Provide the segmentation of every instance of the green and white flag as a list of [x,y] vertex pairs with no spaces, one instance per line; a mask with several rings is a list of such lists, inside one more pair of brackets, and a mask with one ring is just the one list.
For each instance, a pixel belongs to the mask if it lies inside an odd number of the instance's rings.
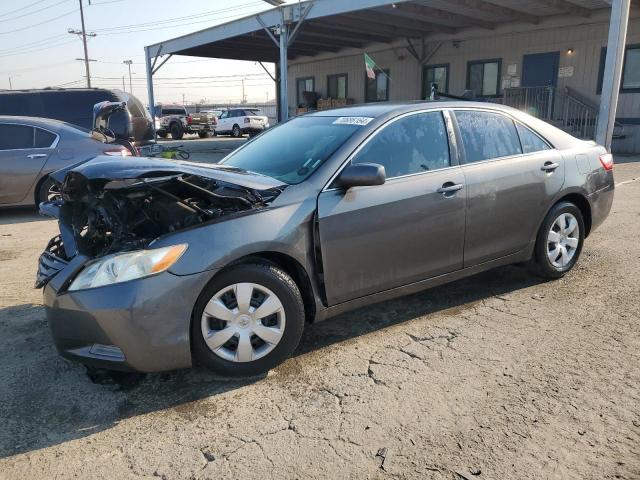
[[375,71],[374,71],[377,66],[376,64],[370,56],[366,53],[364,53],[364,59],[367,77],[370,79],[375,79],[376,77]]
[[386,77],[390,80],[390,77],[385,73],[383,69],[379,67],[371,57],[366,53],[364,53],[364,59],[366,71],[367,78],[374,80],[376,79],[376,75],[375,71],[376,69]]

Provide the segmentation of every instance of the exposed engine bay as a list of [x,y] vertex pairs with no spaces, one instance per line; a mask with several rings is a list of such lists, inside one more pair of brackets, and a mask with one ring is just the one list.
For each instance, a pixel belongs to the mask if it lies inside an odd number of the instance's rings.
[[52,240],[48,263],[65,262],[78,255],[93,259],[113,253],[145,248],[158,237],[216,220],[226,216],[242,214],[252,210],[265,208],[280,194],[285,187],[269,177],[259,177],[249,172],[222,166],[204,166],[153,159],[145,161],[128,160],[97,159],[64,172],[57,172],[51,176],[60,183],[60,199],[40,204],[41,213],[59,218],[60,236]]
[[64,179],[62,213],[69,219],[78,252],[89,257],[101,256],[120,251],[143,248],[152,240],[161,235],[194,226],[227,215],[252,209],[265,207],[280,192],[266,192],[262,194],[245,188],[194,175],[183,174],[165,177],[89,182],[83,177],[72,172]]

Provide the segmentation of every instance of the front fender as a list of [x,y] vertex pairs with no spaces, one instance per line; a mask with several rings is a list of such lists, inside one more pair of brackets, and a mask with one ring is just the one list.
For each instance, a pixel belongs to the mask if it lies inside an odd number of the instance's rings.
[[179,275],[187,275],[209,270],[218,270],[243,257],[262,252],[278,252],[294,258],[309,272],[313,271],[313,234],[312,229],[315,206],[314,198],[302,202],[257,210],[171,234],[156,240],[151,246],[156,247],[180,243],[186,243],[190,246],[179,261],[171,267],[170,272]]

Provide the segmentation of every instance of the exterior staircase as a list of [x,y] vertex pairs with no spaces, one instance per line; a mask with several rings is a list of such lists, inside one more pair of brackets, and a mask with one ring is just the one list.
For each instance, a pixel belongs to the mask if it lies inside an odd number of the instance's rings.
[[[548,122],[579,138],[593,140],[595,139],[596,128],[599,111],[598,105],[568,86],[561,89],[551,86],[543,86],[541,87],[521,87],[505,88],[501,103],[519,109]],[[613,138],[624,138],[624,126],[618,122],[615,123]]]

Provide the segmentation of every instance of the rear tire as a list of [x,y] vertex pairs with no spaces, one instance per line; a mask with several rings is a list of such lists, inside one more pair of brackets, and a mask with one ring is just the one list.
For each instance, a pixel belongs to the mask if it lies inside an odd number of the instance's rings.
[[198,134],[199,138],[204,139],[209,137],[210,136],[209,132],[203,131],[199,131]]
[[582,250],[585,232],[584,220],[580,209],[571,202],[560,202],[551,208],[541,226],[536,239],[534,254],[530,263],[530,268],[533,273],[546,279],[556,279],[560,278],[570,271],[576,263]]
[[165,138],[167,138],[168,134],[165,132],[159,133],[161,132],[156,132],[158,137]]
[[184,134],[183,129],[181,125],[177,123],[173,123],[170,128],[171,135],[172,139],[177,140],[178,140],[182,139]]
[[[196,303],[191,326],[191,341],[194,358],[200,363],[216,373],[227,376],[252,376],[265,373],[285,360],[293,353],[299,342],[304,328],[305,315],[302,297],[296,284],[287,274],[275,266],[263,264],[241,264],[229,268],[216,276],[203,291]],[[261,308],[263,312],[274,312],[260,318]]]
[[242,132],[240,128],[237,124],[235,124],[232,129],[232,136],[236,138],[240,137],[242,134]]

